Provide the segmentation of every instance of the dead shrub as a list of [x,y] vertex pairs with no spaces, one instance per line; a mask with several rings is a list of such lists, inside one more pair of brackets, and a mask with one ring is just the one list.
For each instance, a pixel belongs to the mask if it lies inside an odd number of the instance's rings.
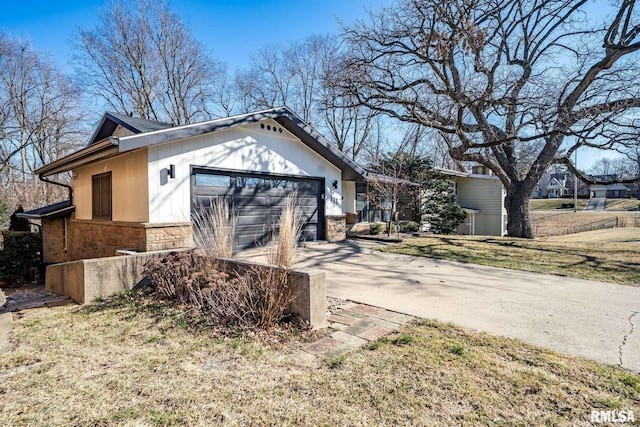
[[274,239],[277,237],[277,245],[273,248],[267,251],[267,259],[270,264],[288,268],[292,267],[296,263],[298,241],[300,240],[302,227],[301,216],[300,210],[296,202],[296,193],[294,192],[287,196],[284,206],[279,218],[277,234]]
[[220,198],[212,201],[210,208],[205,208],[201,203],[192,215],[192,219],[194,226],[194,243],[202,252],[207,258],[231,258],[233,251],[233,245],[237,221],[237,217],[234,212],[233,208],[229,209],[229,207],[225,200]]
[[221,326],[248,328],[255,327],[269,329],[285,317],[287,309],[296,297],[290,285],[288,271],[284,269],[249,265],[242,269],[226,271],[228,265],[223,261],[216,261],[198,254],[193,251],[170,254],[166,259],[152,261],[146,265],[145,275],[150,281],[152,291],[161,298],[189,306],[210,317]]

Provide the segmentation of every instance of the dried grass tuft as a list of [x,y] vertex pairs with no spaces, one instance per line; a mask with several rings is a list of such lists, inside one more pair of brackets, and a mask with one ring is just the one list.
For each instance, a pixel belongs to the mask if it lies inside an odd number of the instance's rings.
[[277,242],[276,246],[267,251],[267,259],[270,264],[280,266],[286,268],[291,268],[295,263],[297,259],[297,246],[301,236],[302,226],[300,209],[296,202],[296,194],[295,192],[288,195],[286,200],[278,222]]
[[288,269],[254,265],[242,269],[230,268],[228,264],[220,260],[213,260],[192,251],[186,251],[169,255],[164,260],[154,260],[148,263],[144,275],[150,279],[152,291],[162,299],[190,307],[211,318],[221,326],[228,327],[270,329],[285,317],[286,311],[297,296],[290,285]]
[[212,201],[210,208],[206,208],[201,204],[192,215],[192,220],[194,224],[194,243],[207,258],[228,258],[232,257],[233,251],[233,245],[237,221],[237,216],[234,212],[223,199],[216,199]]

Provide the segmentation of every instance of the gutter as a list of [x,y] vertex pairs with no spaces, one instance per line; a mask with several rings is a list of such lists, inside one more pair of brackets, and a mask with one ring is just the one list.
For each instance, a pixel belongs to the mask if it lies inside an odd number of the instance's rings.
[[103,150],[113,147],[118,147],[119,143],[118,138],[111,137],[100,142],[84,148],[40,168],[33,172],[47,176],[53,174],[72,169],[63,167],[68,164],[96,154]]

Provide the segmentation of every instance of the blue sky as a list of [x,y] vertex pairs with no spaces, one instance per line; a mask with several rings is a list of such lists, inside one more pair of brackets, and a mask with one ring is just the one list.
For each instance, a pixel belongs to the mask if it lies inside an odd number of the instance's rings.
[[[171,6],[189,26],[194,36],[213,52],[215,56],[227,63],[232,73],[236,68],[248,66],[250,52],[268,43],[281,43],[302,39],[312,34],[335,32],[339,30],[337,19],[349,24],[357,19],[366,17],[366,8],[378,9],[382,4],[389,4],[389,0],[199,0],[183,1],[173,0]],[[73,71],[71,44],[73,35],[78,27],[93,28],[97,22],[98,9],[108,5],[108,1],[79,0],[14,0],[3,4],[0,20],[0,28],[13,34],[31,39],[36,49],[48,51],[59,65],[68,71]]]
[[[349,24],[360,18],[366,18],[366,9],[377,9],[381,6],[391,4],[393,0],[191,0],[171,0],[171,6],[189,27],[196,38],[219,59],[227,63],[230,72],[248,66],[251,52],[266,44],[300,40],[312,34],[335,33],[339,31],[339,21]],[[110,0],[12,0],[3,4],[0,20],[0,29],[31,40],[36,50],[49,52],[55,61],[68,73],[73,73],[71,42],[74,34],[79,27],[90,29],[96,26],[99,8],[108,6]],[[597,157],[612,157],[611,153],[602,154],[585,149],[580,168],[588,168]],[[601,16],[603,11],[598,11],[597,16]]]

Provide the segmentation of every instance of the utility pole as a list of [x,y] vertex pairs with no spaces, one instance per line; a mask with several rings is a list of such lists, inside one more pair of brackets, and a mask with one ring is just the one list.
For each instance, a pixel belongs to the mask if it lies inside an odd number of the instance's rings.
[[[576,174],[574,174],[574,212],[577,213],[577,190],[578,186],[577,182],[578,178]],[[577,171],[577,149],[575,152],[574,166]]]

